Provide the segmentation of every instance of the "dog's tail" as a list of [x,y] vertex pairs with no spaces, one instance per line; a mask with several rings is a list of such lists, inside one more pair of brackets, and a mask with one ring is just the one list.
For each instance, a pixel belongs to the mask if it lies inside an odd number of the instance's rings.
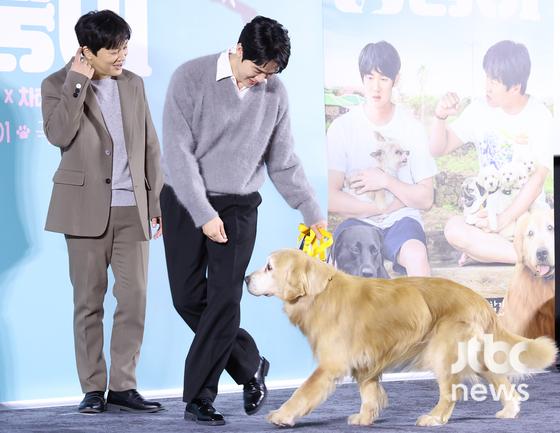
[[[510,346],[509,353],[509,363],[511,368],[507,375],[521,375],[545,369],[554,363],[558,352],[555,342],[548,337],[543,336],[535,339],[526,338],[512,333],[503,328],[500,324],[496,323],[495,331],[496,335],[494,343],[505,342]],[[495,345],[494,350],[500,347]]]

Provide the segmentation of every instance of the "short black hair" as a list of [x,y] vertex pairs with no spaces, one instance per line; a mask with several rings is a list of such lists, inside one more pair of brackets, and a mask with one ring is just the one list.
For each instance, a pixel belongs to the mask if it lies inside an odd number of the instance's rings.
[[363,81],[364,76],[373,72],[371,71],[376,71],[389,78],[394,81],[399,73],[401,66],[400,56],[394,46],[385,41],[378,41],[380,42],[367,44],[361,51],[359,58],[359,68],[362,80]]
[[241,45],[243,50],[243,56],[242,60],[249,60],[262,67],[273,60],[278,66],[278,73],[285,69],[288,63],[291,51],[290,39],[288,35],[288,30],[275,20],[261,16],[257,16],[250,22],[246,24],[242,30],[238,41]]
[[519,84],[521,87],[521,94],[525,94],[528,79],[530,74],[531,64],[529,53],[525,45],[508,40],[503,40],[490,47],[486,53],[483,60],[483,68],[487,75],[491,78],[499,81],[505,85],[508,90],[513,86]]
[[78,41],[81,47],[87,46],[95,56],[101,48],[110,49],[120,48],[124,43],[130,39],[131,33],[131,29],[127,22],[121,17],[112,11],[108,10],[91,11],[80,17],[75,26],[75,30]]

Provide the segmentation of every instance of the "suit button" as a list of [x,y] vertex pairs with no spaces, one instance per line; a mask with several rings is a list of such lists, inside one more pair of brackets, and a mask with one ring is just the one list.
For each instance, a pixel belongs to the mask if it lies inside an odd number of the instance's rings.
[[110,156],[111,155],[111,151],[107,149],[105,151],[105,155]]
[[111,183],[111,179],[110,178],[106,178],[105,181],[108,185],[109,184]]

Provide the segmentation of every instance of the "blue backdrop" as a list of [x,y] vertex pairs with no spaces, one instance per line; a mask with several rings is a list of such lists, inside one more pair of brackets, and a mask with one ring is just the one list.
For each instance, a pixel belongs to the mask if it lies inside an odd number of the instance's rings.
[[[2,0],[0,4],[0,185],[1,208],[4,226],[0,252],[0,402],[80,395],[80,390],[75,367],[72,330],[72,288],[69,281],[67,253],[63,235],[43,231],[52,184],[51,180],[60,158],[58,149],[48,143],[42,132],[40,105],[40,84],[43,78],[62,67],[77,49],[73,28],[78,17],[89,10],[110,8],[121,14],[131,25],[133,30],[127,67],[144,76],[151,110],[159,134],[161,130],[162,109],[168,80],[176,67],[188,59],[223,50],[234,45],[244,22],[259,14],[275,18],[289,29],[292,42],[292,54],[289,66],[281,75],[289,94],[296,150],[325,210],[327,197],[324,136],[322,21],[321,0],[285,0],[276,2],[263,0],[101,0],[97,1],[59,0],[14,1]],[[151,241],[147,313],[144,342],[137,372],[140,390],[181,388],[184,358],[193,336],[173,309],[167,279],[162,241]],[[277,299],[252,297],[246,293],[242,303],[242,325],[252,333],[262,352],[271,362],[270,380],[306,377],[314,365],[307,343],[299,332],[289,324]],[[287,206],[268,181],[261,192],[263,196],[255,251],[249,269],[262,266],[268,254],[275,249],[295,246],[300,215]],[[110,331],[114,306],[110,283],[105,309],[105,329]],[[234,383],[225,374],[221,383]],[[106,331],[105,338],[107,344],[111,334]]]

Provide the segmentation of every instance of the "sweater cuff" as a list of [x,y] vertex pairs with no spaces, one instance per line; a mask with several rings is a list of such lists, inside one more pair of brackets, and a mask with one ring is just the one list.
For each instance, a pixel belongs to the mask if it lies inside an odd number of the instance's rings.
[[326,221],[323,215],[323,213],[317,202],[312,197],[298,206],[298,209],[301,213],[304,219],[304,223],[309,227],[314,224],[320,221]]
[[209,202],[208,205],[203,208],[198,209],[194,210],[188,209],[188,213],[189,212],[194,223],[197,228],[201,228],[205,224],[214,218],[220,215],[213,209]]

